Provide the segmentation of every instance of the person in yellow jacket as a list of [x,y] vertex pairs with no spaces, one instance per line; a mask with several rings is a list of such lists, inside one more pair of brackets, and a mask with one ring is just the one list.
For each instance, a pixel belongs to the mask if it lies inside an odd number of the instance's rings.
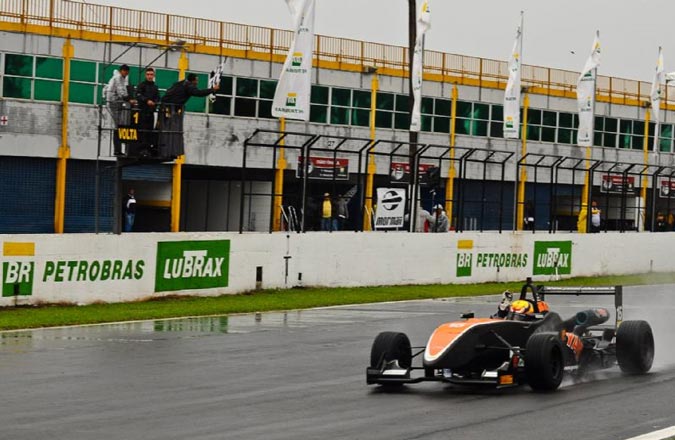
[[324,193],[324,199],[322,204],[322,208],[321,231],[331,231],[332,227],[332,204],[329,193]]

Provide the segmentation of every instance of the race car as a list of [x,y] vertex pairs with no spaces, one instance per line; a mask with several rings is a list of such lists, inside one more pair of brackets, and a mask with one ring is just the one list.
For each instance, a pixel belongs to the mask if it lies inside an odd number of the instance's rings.
[[[487,318],[475,318],[473,313],[462,314],[462,321],[445,323],[437,327],[430,337],[425,347],[412,347],[406,334],[398,332],[383,332],[376,337],[371,348],[370,365],[366,371],[367,383],[390,387],[426,381],[436,381],[461,385],[486,385],[501,388],[528,384],[534,391],[553,391],[559,387],[566,371],[578,378],[589,371],[611,368],[618,365],[624,374],[645,374],[650,370],[654,356],[654,339],[652,329],[645,320],[623,321],[622,286],[606,287],[557,287],[535,286],[529,278],[515,301],[509,291],[505,292],[496,314]],[[565,320],[557,313],[550,310],[545,298],[552,295],[614,295],[615,305],[615,325],[605,325],[611,315],[606,308],[595,308],[582,311]],[[413,366],[422,357],[421,365]],[[414,377],[414,372],[422,373]]]

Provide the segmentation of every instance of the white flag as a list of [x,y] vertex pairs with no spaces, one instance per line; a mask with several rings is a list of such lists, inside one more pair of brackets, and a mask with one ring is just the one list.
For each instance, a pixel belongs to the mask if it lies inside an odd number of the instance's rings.
[[664,79],[664,65],[662,49],[660,46],[659,51],[655,75],[652,85],[650,94],[652,114],[652,118],[655,122],[655,126],[653,150],[656,152],[659,151],[658,145],[659,145],[660,116],[661,94],[661,84]]
[[423,64],[424,38],[427,31],[431,28],[429,0],[424,0],[417,20],[415,49],[414,49],[412,70],[413,104],[411,119],[410,131],[414,131],[419,132],[421,127],[421,92],[422,86]]
[[315,0],[286,0],[294,22],[295,35],[283,67],[275,93],[272,108],[272,116],[308,121],[310,116],[311,75],[314,44],[314,20]]
[[503,134],[504,138],[515,139],[519,138],[520,116],[521,88],[521,74],[522,32],[522,27],[518,27],[517,33],[509,63],[509,77],[504,98],[504,111]]
[[594,41],[592,51],[578,80],[577,87],[577,100],[579,116],[579,122],[577,142],[578,146],[584,146],[589,147],[593,145],[595,95],[596,75],[596,70],[600,63],[600,59],[601,49],[599,37],[599,31],[597,31]]

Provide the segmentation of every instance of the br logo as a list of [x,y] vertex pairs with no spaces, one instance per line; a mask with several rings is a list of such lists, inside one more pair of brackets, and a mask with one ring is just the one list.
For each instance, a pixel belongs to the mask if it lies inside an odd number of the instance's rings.
[[9,297],[17,295],[27,296],[32,295],[33,291],[34,270],[35,264],[30,257],[34,257],[34,243],[23,243],[5,242],[3,246],[3,261],[1,266],[2,270],[1,278],[2,280],[2,297]]

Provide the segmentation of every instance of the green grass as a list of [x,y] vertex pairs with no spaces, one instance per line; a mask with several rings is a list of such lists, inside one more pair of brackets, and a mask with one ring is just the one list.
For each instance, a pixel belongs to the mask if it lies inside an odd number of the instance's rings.
[[[167,318],[187,316],[200,316],[299,309],[323,306],[436,298],[468,296],[499,293],[506,289],[519,290],[523,283],[487,283],[483,284],[451,285],[391,286],[350,288],[312,288],[281,290],[267,290],[244,294],[215,297],[173,297],[140,302],[108,304],[97,304],[85,306],[66,305],[33,307],[6,307],[0,309],[0,330],[9,330],[30,328]],[[656,274],[587,278],[579,278],[544,284],[549,285],[586,285],[590,286],[622,284],[629,285],[675,283],[675,273],[658,273]]]

